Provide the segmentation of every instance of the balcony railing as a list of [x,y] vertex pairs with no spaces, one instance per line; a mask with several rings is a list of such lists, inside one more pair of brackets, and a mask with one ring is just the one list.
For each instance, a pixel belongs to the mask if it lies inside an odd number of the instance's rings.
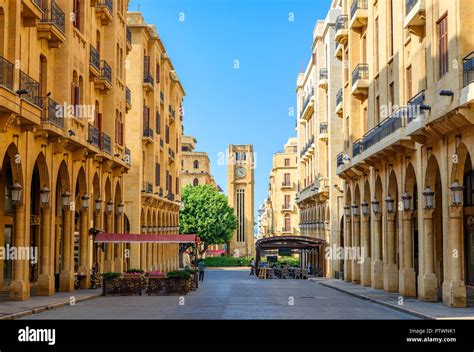
[[353,158],[361,154],[362,150],[362,139],[359,139],[353,143]]
[[474,51],[473,51],[463,59],[463,87],[465,87],[474,82]]
[[364,9],[368,9],[368,0],[353,0],[351,7],[351,19],[354,18],[355,14],[356,14],[357,10]]
[[320,134],[323,134],[328,133],[328,123],[326,122],[321,122],[320,125]]
[[64,35],[65,31],[65,13],[54,0],[51,0],[50,4],[43,7],[43,14],[42,18],[39,22],[46,23],[51,23],[57,27]]
[[100,69],[101,75],[101,79],[103,79],[111,84],[112,84],[112,70],[109,64],[104,60],[102,60],[101,63],[101,71]]
[[104,132],[100,132],[100,149],[104,151],[109,154],[113,153],[112,152],[111,143],[111,137],[107,134]]
[[300,156],[302,156],[306,154],[306,153],[311,147],[314,142],[314,136],[311,136],[303,148],[300,154]]
[[369,69],[368,64],[363,63],[365,64],[358,64],[355,68],[352,73],[352,83],[353,87],[359,80],[368,80],[369,74]]
[[312,88],[308,95],[305,98],[303,102],[302,111],[301,109],[300,117],[302,117],[307,106],[309,105],[310,101],[314,94],[314,88]]
[[0,86],[2,86],[10,90],[13,90],[13,80],[14,64],[2,57],[0,57]]
[[337,167],[342,166],[340,165],[344,165],[344,153],[339,153],[337,156]]
[[143,188],[146,193],[151,194],[153,193],[153,184],[150,182],[145,182],[144,187],[145,188]]
[[169,157],[173,159],[175,159],[175,153],[170,147],[168,150]]
[[335,30],[336,32],[340,30],[347,29],[348,27],[348,16],[346,15],[341,15],[337,17],[335,25]]
[[88,142],[92,145],[98,148],[100,147],[99,138],[100,133],[99,129],[95,126],[91,124],[89,124],[88,127]]
[[129,105],[131,105],[131,92],[130,88],[126,87],[125,92],[126,103]]
[[343,91],[341,88],[336,95],[336,106],[340,104],[341,102],[342,104],[343,96]]
[[124,153],[124,160],[126,164],[131,165],[131,150],[129,148],[125,148]]
[[113,0],[98,0],[96,6],[97,7],[104,7],[108,8],[111,14],[113,14]]
[[173,201],[175,200],[175,195],[173,193],[169,192],[168,191],[167,198],[168,200]]
[[425,90],[422,90],[407,102],[407,123],[409,123],[415,119],[419,116],[420,116],[422,109],[425,105]]
[[164,93],[162,92],[160,92],[160,101],[163,105],[164,103]]
[[143,137],[148,138],[153,138],[154,134],[153,128],[152,130],[150,127],[144,127],[143,133]]
[[42,116],[42,122],[50,123],[60,128],[64,129],[64,111],[63,106],[51,98],[49,96],[46,100],[46,105],[43,111]]
[[100,54],[96,48],[91,45],[90,46],[90,65],[98,71],[100,71],[101,68],[100,67],[101,63],[100,58]]
[[282,187],[286,188],[293,187],[293,183],[289,181],[283,181],[282,183]]
[[416,5],[419,1],[420,0],[406,0],[405,3],[405,7],[406,11],[405,15],[408,15],[411,11]]
[[131,30],[127,25],[126,30],[126,36],[127,44],[131,45],[132,43],[132,32]]
[[364,151],[368,149],[382,140],[388,136],[392,134],[398,130],[402,127],[406,126],[408,113],[407,114],[408,109],[406,107],[402,107],[394,112],[394,113],[385,119],[364,135],[363,140],[363,145],[362,147]]
[[22,98],[39,107],[43,107],[43,102],[40,96],[40,83],[35,80],[31,77],[22,71],[20,71],[20,85],[18,89],[27,91],[27,93],[22,95]]
[[327,68],[323,68],[321,69],[320,70],[319,79],[321,80],[326,79],[327,81],[328,77],[328,70]]

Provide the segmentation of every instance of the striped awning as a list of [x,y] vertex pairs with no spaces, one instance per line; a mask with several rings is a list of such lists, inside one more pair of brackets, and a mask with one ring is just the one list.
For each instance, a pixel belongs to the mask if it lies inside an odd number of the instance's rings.
[[175,243],[179,244],[184,243],[196,243],[196,235],[188,234],[184,235],[176,234],[129,234],[107,233],[98,233],[95,237],[95,242],[106,243]]

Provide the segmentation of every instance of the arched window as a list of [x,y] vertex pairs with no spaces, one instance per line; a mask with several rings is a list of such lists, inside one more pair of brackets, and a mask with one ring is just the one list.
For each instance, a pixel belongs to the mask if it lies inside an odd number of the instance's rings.
[[196,159],[193,163],[193,167],[194,169],[198,169],[199,167],[199,161],[197,160]]
[[79,0],[73,0],[73,7],[74,19],[73,17],[74,22],[73,23],[75,28],[77,28],[81,32],[83,28],[82,23],[83,5],[83,1]]
[[193,181],[193,186],[198,186],[199,185],[199,181],[196,177]]
[[466,175],[464,179],[464,206],[469,207],[470,207],[474,206],[474,170],[470,170]]

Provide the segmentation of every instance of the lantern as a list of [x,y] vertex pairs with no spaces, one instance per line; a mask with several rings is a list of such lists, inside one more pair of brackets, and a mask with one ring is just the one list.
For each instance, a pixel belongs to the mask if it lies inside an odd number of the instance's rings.
[[142,226],[141,229],[142,234],[145,234],[147,231],[147,227],[146,226]]
[[40,200],[41,204],[45,205],[49,203],[50,192],[49,188],[45,186],[40,192]]
[[350,206],[348,205],[347,204],[344,208],[344,214],[347,218],[348,217],[351,215]]
[[394,211],[394,199],[392,199],[390,195],[388,195],[385,200],[387,208],[387,212],[389,213],[393,213]]
[[428,186],[423,192],[424,201],[425,209],[433,209],[434,207],[434,193],[430,187]]
[[68,190],[66,192],[62,194],[62,206],[65,208],[69,208],[70,206],[70,199],[71,195]]
[[404,209],[405,211],[409,211],[411,208],[411,202],[412,196],[407,192],[405,192],[402,197]]
[[95,201],[95,209],[97,212],[101,211],[102,205],[102,200],[99,196]]
[[117,206],[117,210],[118,214],[122,215],[124,212],[124,205],[123,203],[119,203]]
[[372,202],[372,208],[373,212],[375,215],[379,214],[379,206],[380,202],[376,199],[378,198],[374,198]]
[[355,203],[353,203],[352,206],[352,213],[354,216],[358,216],[359,214],[359,205]]
[[15,182],[11,187],[12,198],[12,202],[15,203],[16,203],[20,202],[21,198],[22,187],[19,183]]
[[464,188],[457,180],[450,186],[452,201],[452,205],[454,206],[458,206],[462,205],[463,199],[463,192]]
[[112,200],[109,200],[107,203],[107,210],[109,213],[113,211],[113,206],[114,204]]
[[365,200],[361,203],[362,213],[364,216],[368,215],[369,210],[368,208],[368,204]]
[[84,194],[81,199],[82,203],[82,208],[84,209],[88,209],[89,203],[89,201],[90,197],[86,194]]

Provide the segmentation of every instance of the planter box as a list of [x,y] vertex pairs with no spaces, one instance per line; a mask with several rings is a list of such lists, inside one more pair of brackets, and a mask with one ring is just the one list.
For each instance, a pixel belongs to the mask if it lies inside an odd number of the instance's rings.
[[165,278],[156,276],[157,277],[148,277],[147,284],[147,293],[149,296],[154,295],[166,295],[167,293],[167,283]]
[[141,296],[144,286],[143,279],[141,276],[133,275],[126,277],[127,276],[111,279],[103,279],[103,296],[109,295],[130,296],[137,295]]

